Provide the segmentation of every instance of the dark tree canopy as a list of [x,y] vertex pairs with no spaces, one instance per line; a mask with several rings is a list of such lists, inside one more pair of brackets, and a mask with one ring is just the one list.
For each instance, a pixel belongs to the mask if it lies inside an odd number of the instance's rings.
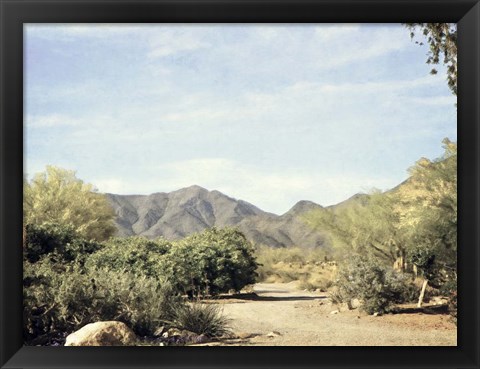
[[[429,46],[429,51],[427,55],[427,64],[438,65],[441,61],[447,68],[447,78],[448,84],[453,94],[457,95],[457,25],[454,23],[405,23],[406,27],[410,30],[410,35],[413,39],[418,33],[422,34]],[[436,74],[437,70],[433,67],[430,73]],[[424,45],[423,41],[415,41],[420,45]]]

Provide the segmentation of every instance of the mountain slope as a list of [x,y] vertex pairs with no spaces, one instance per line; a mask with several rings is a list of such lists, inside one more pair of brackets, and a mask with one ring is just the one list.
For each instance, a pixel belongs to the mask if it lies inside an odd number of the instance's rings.
[[234,226],[239,228],[249,240],[255,243],[276,247],[300,246],[307,247],[320,247],[324,245],[324,237],[320,232],[312,230],[302,219],[302,214],[315,209],[323,209],[320,205],[307,201],[300,201],[286,213],[280,216],[265,212],[251,204],[247,202],[229,197],[218,191],[210,191],[198,186],[193,186],[168,193],[156,193],[149,195],[124,195],[106,194],[116,214],[116,223],[119,236],[141,235],[150,238],[162,237],[173,240],[182,238],[190,234],[198,232],[213,226],[219,227]]

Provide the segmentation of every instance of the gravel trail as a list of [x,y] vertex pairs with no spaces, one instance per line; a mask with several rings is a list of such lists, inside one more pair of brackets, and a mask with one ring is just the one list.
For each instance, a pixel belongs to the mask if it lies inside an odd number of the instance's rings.
[[240,338],[214,343],[207,345],[249,345],[272,346],[421,346],[456,346],[457,342],[456,326],[450,322],[448,314],[419,312],[415,309],[405,313],[380,316],[367,315],[356,310],[332,312],[339,309],[330,303],[325,293],[306,292],[297,289],[295,281],[290,283],[259,283],[254,286],[254,291],[257,296],[249,295],[219,300],[225,315],[231,320],[230,324],[233,330]]

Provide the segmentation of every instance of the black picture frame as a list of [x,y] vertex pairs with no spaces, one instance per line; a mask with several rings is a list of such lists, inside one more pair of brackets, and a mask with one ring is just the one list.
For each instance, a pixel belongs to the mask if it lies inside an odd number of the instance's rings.
[[[19,368],[385,368],[479,368],[479,230],[480,95],[480,0],[206,0],[95,0],[0,0],[1,31],[0,218],[0,271],[1,275],[0,320],[0,368]],[[170,347],[24,347],[22,339],[22,208],[23,154],[23,24],[28,22],[44,23],[111,23],[200,22],[216,23],[325,22],[458,22],[458,167],[459,221],[458,232],[459,250],[458,347],[210,347],[206,348]]]

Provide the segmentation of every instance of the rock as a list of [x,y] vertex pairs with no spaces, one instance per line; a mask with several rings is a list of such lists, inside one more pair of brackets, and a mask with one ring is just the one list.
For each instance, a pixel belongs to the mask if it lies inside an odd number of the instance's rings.
[[431,303],[434,305],[444,305],[448,304],[448,299],[445,298],[440,296],[436,296],[431,298]]
[[165,328],[166,327],[162,326],[158,328],[157,328],[154,333],[154,336],[161,337],[165,330]]
[[203,334],[200,334],[202,335],[198,335],[195,339],[195,342],[193,343],[200,344],[206,343],[210,341],[209,337]]
[[67,336],[65,346],[125,346],[134,345],[137,338],[133,331],[127,326],[124,323],[116,321],[106,321],[102,322],[99,322],[88,324],[83,327],[79,330]]
[[373,314],[374,318],[375,317],[379,316],[379,314],[380,313],[376,312],[374,313]]
[[271,331],[273,332],[269,332],[266,336],[271,338],[281,336],[281,335],[282,334],[277,331]]
[[186,330],[182,330],[175,328],[171,328],[162,334],[162,337],[168,339],[169,342],[177,344],[199,344],[207,342],[211,340],[207,336],[203,334],[199,334]]
[[343,312],[346,311],[351,310],[350,307],[351,306],[347,303],[341,303],[338,307],[339,312]]
[[182,331],[176,328],[170,328],[162,334],[163,339],[164,338],[168,338],[182,336]]
[[333,315],[334,314],[338,314],[339,312],[339,310],[334,310],[329,313]]
[[361,303],[359,299],[355,298],[350,301],[350,305],[351,309],[356,309],[360,307],[361,305]]

